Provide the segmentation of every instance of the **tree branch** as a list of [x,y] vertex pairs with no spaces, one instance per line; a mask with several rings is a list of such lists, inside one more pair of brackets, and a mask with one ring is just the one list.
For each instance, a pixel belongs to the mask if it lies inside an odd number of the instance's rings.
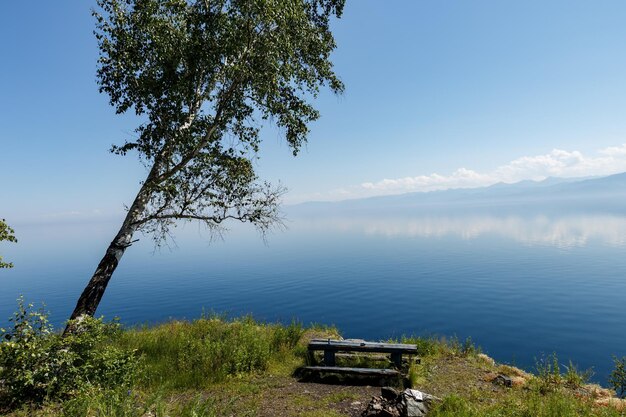
[[[153,181],[153,185],[159,184],[165,180],[171,177],[185,167],[190,161],[194,159],[209,142],[211,138],[217,129],[221,121],[220,120],[224,108],[223,105],[225,99],[221,99],[218,104],[212,126],[202,139],[180,162],[170,169],[155,177]],[[237,82],[233,82],[226,92],[227,99],[229,99]]]

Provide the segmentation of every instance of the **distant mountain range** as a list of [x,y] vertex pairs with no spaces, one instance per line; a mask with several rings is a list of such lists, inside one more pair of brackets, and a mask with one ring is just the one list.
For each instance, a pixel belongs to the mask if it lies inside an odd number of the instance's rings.
[[355,210],[386,210],[425,209],[429,210],[502,208],[521,209],[534,207],[572,209],[582,209],[599,208],[603,210],[626,212],[626,172],[605,177],[583,178],[548,178],[542,181],[527,180],[511,184],[499,183],[486,187],[425,192],[416,192],[387,196],[382,196],[333,202],[309,202],[290,207],[287,211],[298,213]]

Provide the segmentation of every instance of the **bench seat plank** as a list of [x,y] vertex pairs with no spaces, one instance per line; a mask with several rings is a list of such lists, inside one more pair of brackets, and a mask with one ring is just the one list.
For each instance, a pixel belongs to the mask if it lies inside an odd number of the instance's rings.
[[309,342],[308,349],[313,350],[338,351],[374,352],[381,353],[392,353],[417,354],[417,346],[408,344],[376,343],[378,342],[361,342],[321,339],[314,339]]
[[327,373],[350,374],[362,375],[371,376],[383,376],[388,377],[395,376],[399,376],[400,372],[396,370],[390,369],[362,368],[334,367],[336,366],[309,366],[304,368],[305,370],[317,372]]

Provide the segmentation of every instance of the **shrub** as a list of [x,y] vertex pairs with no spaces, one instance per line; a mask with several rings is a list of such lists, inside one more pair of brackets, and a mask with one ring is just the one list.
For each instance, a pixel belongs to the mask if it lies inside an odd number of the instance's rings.
[[615,368],[610,375],[609,382],[619,397],[623,397],[626,392],[626,356],[625,356],[621,358],[614,357]]
[[480,347],[475,345],[471,338],[472,337],[467,337],[463,343],[460,353],[465,356],[474,356],[482,352]]
[[301,323],[293,320],[289,326],[276,326],[274,332],[272,339],[272,351],[278,352],[282,349],[291,349],[295,347],[305,332]]
[[36,401],[43,399],[52,389],[53,383],[49,382],[54,378],[55,370],[55,362],[50,356],[53,351],[54,339],[51,326],[43,309],[35,311],[32,304],[25,305],[22,297],[18,301],[18,309],[9,321],[13,327],[7,330],[0,329],[2,340],[0,344],[0,404],[9,405],[18,404],[30,399]]
[[545,394],[557,390],[561,384],[562,378],[556,353],[553,353],[542,358],[536,362],[537,377],[533,380],[536,387],[541,394]]
[[40,403],[47,399],[65,398],[91,386],[111,387],[129,385],[138,365],[138,361],[133,352],[112,346],[110,342],[119,331],[119,324],[104,324],[102,320],[86,317],[77,324],[75,333],[63,338],[54,332],[43,309],[34,310],[32,304],[25,305],[23,298],[18,299],[18,309],[10,320],[12,326],[8,330],[0,329],[2,340],[0,346],[0,405],[7,407],[14,407],[26,402]]
[[588,382],[593,375],[593,372],[590,368],[584,371],[580,371],[576,365],[570,360],[569,362],[569,366],[565,366],[566,370],[567,370],[564,376],[564,380],[567,386],[571,388],[576,388],[581,386]]
[[74,332],[63,338],[58,338],[58,351],[64,353],[58,357],[63,360],[59,374],[63,377],[65,384],[69,383],[63,391],[68,392],[72,389],[81,388],[84,384],[104,387],[126,387],[130,385],[139,365],[139,361],[134,351],[122,349],[113,343],[118,337],[121,332],[119,322],[104,323],[102,318],[95,318],[85,315],[76,326]]

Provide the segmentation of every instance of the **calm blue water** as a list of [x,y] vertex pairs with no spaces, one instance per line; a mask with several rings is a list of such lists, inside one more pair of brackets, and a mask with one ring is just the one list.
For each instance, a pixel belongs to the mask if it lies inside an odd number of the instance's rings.
[[[250,313],[263,320],[335,323],[346,337],[382,339],[410,334],[470,337],[495,359],[531,369],[542,355],[556,352],[563,363],[571,359],[583,369],[594,367],[594,380],[605,383],[612,366],[611,355],[626,356],[626,216],[611,214],[530,215],[475,213],[463,214],[422,213],[388,216],[291,216],[288,230],[272,234],[266,246],[253,230],[239,227],[212,244],[196,226],[186,226],[177,232],[177,247],[154,253],[148,237],[128,250],[111,282],[98,312],[110,318],[117,315],[126,323],[160,322],[172,318],[195,318],[205,310],[236,315]],[[66,318],[115,230],[115,221],[89,224],[41,225],[14,225],[20,239],[19,245],[2,245],[2,254],[17,265],[14,270],[0,270],[0,316],[5,324],[21,293],[31,302],[45,302],[56,325]]]

